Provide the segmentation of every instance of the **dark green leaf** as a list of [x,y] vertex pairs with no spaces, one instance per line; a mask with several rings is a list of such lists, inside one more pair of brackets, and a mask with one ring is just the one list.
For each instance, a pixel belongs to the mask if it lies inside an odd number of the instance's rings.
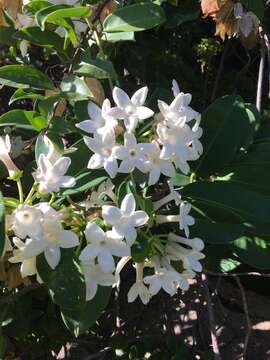
[[140,233],[139,233],[135,242],[131,248],[131,255],[132,257],[135,262],[140,263],[144,261],[149,255],[149,252],[151,248],[150,245],[149,239],[144,235]]
[[142,3],[126,6],[122,8],[117,10],[111,14],[104,20],[103,27],[104,31],[108,33],[115,32],[126,32],[141,31],[155,27],[162,24],[165,20],[165,15],[164,11],[161,7],[150,2],[146,3]]
[[224,245],[209,245],[204,251],[204,253],[206,257],[204,261],[203,260],[204,266],[208,271],[219,272],[229,272],[233,270],[240,265],[240,261],[234,256],[232,251],[228,246]]
[[115,79],[116,75],[113,65],[110,61],[107,61],[99,59],[94,59],[96,60],[89,59],[89,60],[81,62],[78,67],[74,70],[74,73],[78,75],[83,76],[93,77],[99,79],[106,79],[108,78]]
[[181,25],[184,23],[198,19],[201,13],[200,6],[199,2],[196,0],[182,0],[179,4],[176,10],[175,7],[171,7],[171,11],[168,11],[169,16],[167,21],[165,25],[165,28],[173,28]]
[[0,29],[0,43],[3,44],[10,46],[14,46],[15,44],[15,40],[13,38],[13,34],[14,36],[15,30],[11,27],[1,26]]
[[87,191],[88,190],[99,185],[103,182],[108,178],[106,175],[105,171],[101,170],[93,170],[95,171],[88,170],[88,171],[81,174],[75,177],[76,181],[76,185],[73,187],[64,191],[63,193],[64,197],[66,195],[72,195]]
[[79,308],[72,311],[64,309],[62,309],[61,314],[64,322],[66,326],[76,337],[86,332],[90,327],[94,325],[108,304],[110,297],[111,291],[111,287],[99,287],[96,296],[91,301],[85,302]]
[[0,68],[0,84],[9,86],[17,88],[29,88],[44,89],[48,89],[53,90],[54,86],[52,82],[47,75],[40,71],[36,69],[29,66],[21,65],[7,65]]
[[195,172],[204,177],[211,175],[223,169],[224,167],[232,162],[241,148],[247,148],[252,141],[254,134],[256,123],[256,117],[251,111],[250,107],[246,108],[240,96],[224,96],[216,101],[202,114],[202,121],[203,135],[201,140],[203,145],[204,150],[203,154],[197,164]]
[[252,11],[262,22],[264,15],[265,0],[241,0],[241,1],[246,7],[248,11]]
[[8,112],[7,112],[1,116],[0,117],[0,127],[3,126],[16,126],[17,128],[21,128],[29,130],[34,130],[39,131],[45,127],[46,125],[46,120],[37,113],[32,111],[16,110],[12,110]]
[[71,101],[77,101],[84,100],[89,98],[93,95],[92,94],[89,88],[85,82],[85,81],[73,75],[71,75],[64,78],[60,85],[60,87],[63,93],[60,95]]

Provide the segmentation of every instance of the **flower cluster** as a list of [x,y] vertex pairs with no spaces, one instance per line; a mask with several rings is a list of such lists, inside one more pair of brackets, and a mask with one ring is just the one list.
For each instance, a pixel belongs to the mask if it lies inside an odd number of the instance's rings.
[[[205,245],[201,239],[190,237],[190,227],[195,224],[195,219],[190,213],[193,205],[182,199],[180,190],[174,188],[172,178],[178,173],[188,174],[190,170],[189,162],[198,159],[203,150],[200,140],[202,133],[200,125],[201,115],[190,107],[191,95],[180,91],[177,83],[173,80],[172,93],[173,100],[170,105],[159,99],[158,106],[160,113],[155,114],[146,104],[148,88],[144,87],[138,90],[130,97],[121,89],[117,87],[113,89],[112,95],[115,105],[106,98],[101,107],[90,100],[88,107],[89,119],[77,123],[77,128],[89,134],[83,137],[86,145],[91,151],[88,167],[90,172],[95,173],[95,169],[103,169],[109,176],[85,199],[77,204],[62,196],[55,201],[62,188],[70,188],[76,186],[76,179],[68,174],[72,159],[60,154],[47,136],[40,135],[39,141],[43,142],[45,151],[37,155],[37,169],[32,174],[35,181],[32,189],[25,200],[21,197],[21,203],[9,216],[7,233],[12,239],[13,256],[8,259],[13,263],[21,263],[21,277],[37,275],[37,281],[42,281],[36,266],[37,256],[43,253],[48,264],[53,271],[58,265],[61,259],[61,248],[75,248],[85,280],[87,301],[94,298],[99,286],[119,286],[121,269],[133,258],[134,250],[143,240],[148,242],[149,251],[140,262],[135,262],[136,280],[128,292],[128,301],[132,302],[139,296],[144,305],[162,289],[172,297],[179,289],[186,291],[189,286],[189,280],[202,270],[200,260],[204,258],[202,251]],[[0,157],[11,174],[21,173],[9,156],[10,148],[9,139],[0,139]],[[125,175],[131,186],[121,193],[118,180],[119,172]],[[143,185],[136,184],[134,171],[147,178]],[[158,198],[161,187],[163,195],[168,187],[168,195]],[[151,201],[151,209],[146,209],[145,201]],[[63,208],[59,211],[54,210],[58,207],[58,200]],[[7,239],[7,251],[12,250]],[[72,220],[67,220],[68,210]],[[157,200],[153,202],[153,194]],[[70,201],[67,207],[66,200]]]

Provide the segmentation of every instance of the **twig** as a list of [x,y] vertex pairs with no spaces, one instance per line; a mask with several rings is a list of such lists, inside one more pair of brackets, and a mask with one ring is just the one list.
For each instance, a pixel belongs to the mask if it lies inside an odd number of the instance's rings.
[[214,272],[206,270],[205,271],[206,273],[212,276],[225,277],[245,276],[254,276],[261,277],[270,278],[270,274],[259,273],[257,272],[232,273],[222,273]]
[[234,278],[240,290],[243,304],[244,312],[245,313],[247,330],[245,338],[243,351],[239,358],[244,359],[245,355],[247,351],[248,344],[251,333],[251,323],[248,308],[247,301],[244,289],[242,284],[240,280],[236,274],[235,273]]
[[35,289],[41,288],[45,286],[44,284],[34,283],[22,289],[13,294],[5,296],[6,297],[0,298],[0,305],[6,304],[17,300],[17,299],[21,297],[27,293]]
[[257,90],[256,102],[256,106],[259,112],[261,112],[262,93],[263,89],[263,79],[265,63],[265,54],[266,56],[265,48],[265,44],[263,40],[262,28],[260,26],[260,33],[261,39],[260,44],[261,42],[260,53],[260,63],[258,75]]
[[207,278],[207,277],[203,272],[202,277],[202,283],[204,287],[205,297],[207,304],[208,315],[209,319],[210,329],[211,338],[213,351],[215,360],[221,360],[221,357],[217,338],[215,322],[215,318],[212,304],[211,300],[211,296],[209,290]]
[[220,82],[221,76],[223,71],[225,59],[227,54],[230,47],[230,43],[228,40],[224,48],[220,62],[217,74],[215,81],[213,90],[211,98],[211,102],[213,102],[215,100],[218,88],[218,86]]

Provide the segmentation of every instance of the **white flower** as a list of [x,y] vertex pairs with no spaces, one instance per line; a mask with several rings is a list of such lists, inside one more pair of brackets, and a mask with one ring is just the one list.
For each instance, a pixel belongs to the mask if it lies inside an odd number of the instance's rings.
[[27,259],[24,258],[23,252],[25,248],[25,243],[18,238],[14,237],[13,239],[14,245],[18,248],[13,251],[13,255],[10,259],[9,257],[9,262],[13,263],[17,263],[21,262],[20,271],[22,278],[24,278],[28,276],[32,276],[36,275],[37,277],[37,281],[42,284],[42,280],[38,274],[36,264],[36,257],[34,257]]
[[142,226],[146,224],[149,218],[147,214],[143,211],[135,211],[136,205],[134,196],[130,193],[125,196],[122,202],[120,209],[114,206],[106,205],[102,207],[102,215],[105,221],[112,226],[112,231],[123,238],[125,238],[129,246],[132,246],[136,239],[137,235],[136,227]]
[[143,280],[143,272],[144,264],[142,263],[137,263],[135,264],[136,274],[136,282],[133,284],[128,293],[128,301],[129,303],[134,302],[137,297],[139,296],[141,300],[145,305],[150,301],[151,295],[147,287],[144,285]]
[[149,178],[148,183],[149,185],[153,185],[157,183],[159,179],[161,174],[163,174],[166,176],[171,177],[175,176],[175,169],[173,165],[170,161],[161,159],[160,156],[160,152],[161,152],[159,144],[155,141],[152,141],[152,143],[146,144],[141,144],[141,148],[142,152],[148,161],[146,167],[148,173],[149,171]]
[[116,236],[112,231],[104,232],[99,226],[94,223],[91,223],[87,225],[85,232],[85,236],[88,244],[83,250],[81,254],[79,259],[84,262],[94,260],[97,256],[98,264],[102,271],[106,273],[114,271],[115,267],[114,256],[122,257],[130,255],[130,249],[126,243],[122,241],[122,237]]
[[113,98],[117,106],[118,107],[112,108],[108,113],[115,118],[120,119],[124,119],[125,127],[129,132],[133,131],[136,127],[139,120],[144,120],[149,118],[153,116],[154,112],[150,109],[144,106],[143,105],[146,99],[148,91],[148,87],[144,87],[136,91],[131,98],[121,89],[116,86],[113,90]]
[[94,133],[97,131],[101,132],[101,133],[107,129],[111,130],[112,129],[113,129],[117,126],[118,122],[113,117],[108,115],[109,110],[111,109],[111,105],[109,99],[105,99],[102,106],[102,109],[93,102],[89,102],[88,107],[88,113],[90,118],[89,120],[85,120],[75,125],[77,127],[82,130],[89,133]]
[[175,98],[180,92],[180,88],[176,80],[174,79],[173,78],[172,85],[172,90]]
[[178,277],[176,272],[170,271],[165,268],[159,268],[157,272],[153,275],[144,277],[144,283],[150,285],[149,290],[151,295],[155,295],[159,292],[161,288],[170,295],[172,296],[176,293],[177,289],[177,287]]
[[135,136],[131,133],[124,133],[124,145],[114,146],[113,153],[116,158],[122,160],[122,161],[119,167],[119,172],[124,173],[131,173],[136,168],[143,172],[145,172],[147,164],[147,161],[144,156],[142,152],[142,144],[138,144]]
[[[204,244],[202,240],[197,238],[191,239],[187,239],[172,233],[170,233],[168,237],[168,242],[166,246],[166,252],[168,256],[171,260],[175,261],[182,260],[184,269],[200,272],[202,271],[202,264],[198,261],[202,259],[206,256],[200,252],[204,249]],[[190,248],[188,250],[187,246]]]
[[0,161],[2,161],[8,170],[9,176],[14,176],[19,170],[12,160],[9,154],[11,149],[11,145],[9,136],[7,134],[5,138],[4,138],[0,136]]
[[90,196],[87,200],[80,203],[80,205],[85,207],[87,211],[88,210],[93,207],[99,207],[105,205],[108,201],[103,200],[106,196],[110,198],[113,202],[117,204],[117,197],[113,191],[114,186],[110,179],[109,179],[104,182],[100,184],[97,190],[98,191],[93,191]]
[[[60,248],[71,248],[79,245],[79,240],[76,234],[69,230],[63,230],[61,223],[59,219],[59,214],[52,208],[46,203],[42,203],[35,207],[31,208],[39,210],[43,213],[43,217],[41,220],[42,229],[41,233],[37,233],[35,237],[27,238],[24,244],[24,247],[21,253],[21,257],[25,260],[29,259],[38,255],[44,252],[45,257],[49,265],[53,270],[57,266],[60,260],[61,255]],[[25,235],[25,232],[22,234]]]
[[175,190],[171,180],[169,180],[168,183],[170,191],[170,193],[163,198],[153,203],[154,209],[157,210],[168,203],[172,201],[174,201],[176,206],[180,206],[181,202],[182,202],[181,198],[181,194],[180,194]]
[[12,229],[15,235],[24,240],[27,237],[39,237],[42,233],[42,226],[41,222],[43,218],[43,213],[38,209],[32,206],[26,205],[19,205],[17,209],[13,212],[12,217]]
[[111,273],[107,273],[103,272],[99,265],[95,264],[92,260],[88,262],[82,262],[82,268],[85,279],[86,287],[86,301],[88,301],[94,298],[98,289],[98,285],[105,286],[110,286],[114,285],[115,281],[114,277]]
[[72,187],[77,183],[74,177],[65,175],[71,163],[70,158],[66,157],[61,157],[53,163],[43,154],[41,154],[38,159],[38,168],[36,172],[32,173],[33,178],[39,185],[39,192],[43,193],[54,192],[59,191],[61,187],[67,188]]
[[184,230],[186,237],[189,237],[189,226],[191,226],[195,224],[195,221],[193,217],[189,215],[189,213],[191,209],[191,204],[187,202],[182,202],[180,206],[180,207],[179,226],[181,230]]
[[89,149],[94,152],[89,161],[88,166],[89,169],[98,169],[104,167],[105,171],[106,171],[112,179],[117,175],[118,167],[117,161],[113,153],[113,149],[115,146],[115,134],[113,130],[106,129],[103,134],[97,133],[94,134],[94,138],[86,137],[85,135],[84,140]]
[[162,124],[158,124],[157,129],[157,133],[159,137],[159,141],[163,146],[162,150],[160,155],[161,159],[173,161],[177,167],[185,174],[189,173],[190,168],[187,161],[191,160],[195,160],[199,158],[199,154],[194,147],[193,143],[194,139],[198,139],[198,135],[187,125],[184,124],[182,127],[170,125],[171,126],[166,126]]
[[192,109],[189,105],[192,98],[191,94],[179,93],[175,98],[171,104],[169,105],[163,101],[158,100],[158,106],[165,120],[169,125],[173,125],[181,127],[188,122],[200,116],[200,114]]

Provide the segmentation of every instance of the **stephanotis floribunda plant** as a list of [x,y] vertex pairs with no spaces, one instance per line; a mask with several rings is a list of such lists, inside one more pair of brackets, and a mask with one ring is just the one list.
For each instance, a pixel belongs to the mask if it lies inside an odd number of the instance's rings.
[[[194,219],[190,214],[191,204],[181,199],[181,189],[175,189],[172,182],[178,170],[185,174],[190,172],[189,162],[198,159],[202,153],[200,120],[202,116],[190,107],[191,95],[180,92],[178,85],[174,80],[173,89],[174,99],[170,105],[159,99],[158,104],[159,109],[158,120],[154,120],[154,112],[145,105],[148,91],[147,87],[140,88],[130,97],[120,87],[114,87],[112,95],[116,106],[112,106],[107,98],[100,107],[91,101],[88,105],[89,119],[77,123],[76,127],[84,132],[83,140],[89,149],[88,170],[94,174],[96,170],[103,169],[107,177],[88,198],[80,202],[79,206],[59,207],[57,198],[62,191],[70,189],[76,185],[76,179],[68,174],[72,161],[70,157],[60,154],[51,140],[45,135],[40,135],[39,140],[44,143],[47,151],[37,157],[37,166],[32,174],[34,181],[33,186],[25,200],[9,215],[9,238],[14,247],[13,254],[8,260],[13,263],[21,263],[21,277],[37,275],[37,281],[42,282],[42,276],[36,267],[37,257],[43,253],[51,271],[55,270],[61,260],[61,249],[74,248],[79,258],[82,272],[85,278],[86,294],[87,301],[95,297],[99,286],[112,286],[119,285],[120,271],[132,258],[133,248],[143,238],[148,240],[149,251],[141,262],[133,261],[137,279],[128,294],[128,301],[133,301],[139,296],[145,305],[161,288],[170,295],[174,295],[178,289],[187,290],[189,286],[188,280],[202,270],[200,260],[204,258],[202,251],[204,247],[203,240],[196,238],[189,238],[189,227],[195,223]],[[9,156],[9,139],[1,139],[2,147],[1,159],[12,176],[20,178],[20,172]],[[65,215],[70,209],[85,225],[84,231],[79,233],[70,227],[66,229]],[[123,178],[123,173],[130,185],[124,196],[119,195],[118,177]],[[145,181],[138,187],[135,180],[136,172],[141,173]],[[98,214],[88,221],[87,213],[94,211]],[[147,192],[155,187],[155,201]],[[144,204],[146,200],[153,205],[146,211]],[[179,224],[168,232],[171,223]],[[171,207],[177,213],[171,212]]]

